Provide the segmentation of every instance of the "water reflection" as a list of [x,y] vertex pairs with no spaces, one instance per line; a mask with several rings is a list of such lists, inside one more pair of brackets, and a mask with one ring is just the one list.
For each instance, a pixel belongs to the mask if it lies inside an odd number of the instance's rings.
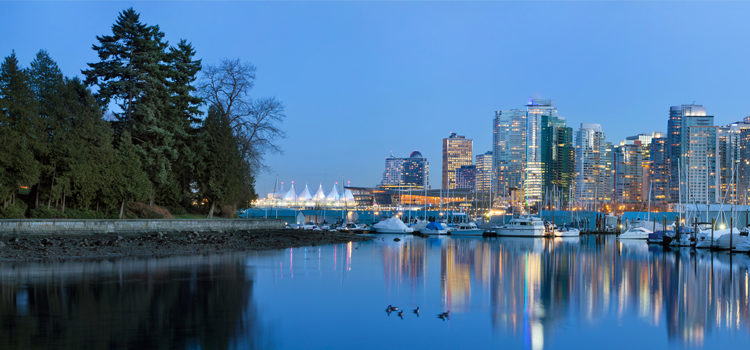
[[607,318],[621,319],[635,317],[653,326],[665,328],[669,339],[687,345],[703,345],[706,336],[714,332],[735,332],[750,333],[748,275],[749,260],[747,255],[730,255],[725,253],[697,252],[687,249],[665,251],[661,248],[650,247],[644,242],[619,242],[608,236],[584,236],[579,238],[534,239],[514,238],[480,239],[456,238],[433,241],[414,239],[382,249],[387,282],[405,281],[413,286],[423,283],[430,248],[439,245],[440,257],[440,291],[442,305],[454,313],[468,312],[486,306],[494,330],[522,337],[529,348],[541,349],[553,330],[571,320],[597,325]]
[[33,264],[14,266],[0,266],[0,318],[4,329],[0,333],[0,349],[64,348],[68,349],[115,348],[171,349],[180,348],[203,348],[214,349],[235,347],[250,348],[270,346],[261,335],[256,306],[253,301],[253,278],[241,258],[227,256],[136,260],[128,260],[47,265]]

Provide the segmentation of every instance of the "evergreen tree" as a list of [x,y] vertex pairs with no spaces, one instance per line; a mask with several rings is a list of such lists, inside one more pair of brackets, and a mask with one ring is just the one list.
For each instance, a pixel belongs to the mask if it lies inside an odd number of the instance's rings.
[[38,182],[40,167],[34,156],[35,150],[39,149],[39,136],[35,121],[37,117],[37,104],[30,86],[28,76],[19,66],[15,53],[13,51],[10,56],[6,57],[0,67],[0,141],[0,181],[0,198],[5,208],[12,199],[19,186],[33,186]]
[[45,50],[40,50],[27,71],[30,79],[30,84],[39,106],[39,114],[37,120],[37,124],[40,131],[40,145],[34,157],[41,163],[39,183],[32,188],[35,200],[34,208],[39,207],[40,195],[44,190],[49,198],[52,184],[52,178],[55,173],[55,169],[51,155],[55,145],[51,143],[57,126],[57,119],[66,102],[62,97],[64,86],[63,75],[57,65]]
[[204,122],[201,135],[202,145],[202,162],[199,175],[199,182],[201,193],[210,203],[208,218],[212,218],[217,204],[222,205],[226,204],[234,205],[243,200],[242,196],[247,192],[243,187],[245,185],[247,176],[242,173],[247,170],[243,163],[237,141],[233,135],[229,120],[225,114],[221,113],[220,109],[212,105]]
[[119,218],[123,218],[125,203],[132,201],[139,201],[148,198],[150,189],[150,183],[147,175],[142,169],[140,158],[136,149],[131,140],[130,134],[127,131],[120,135],[119,148],[117,151],[114,166],[110,167],[113,181],[113,194],[120,204],[119,213]]
[[176,204],[189,205],[194,200],[191,186],[195,180],[194,174],[196,169],[194,165],[197,160],[197,150],[195,149],[197,130],[196,126],[200,121],[199,117],[201,113],[199,109],[202,99],[196,96],[194,84],[201,67],[201,61],[193,59],[195,51],[191,44],[183,39],[175,46],[171,47],[168,54],[169,70],[169,78],[167,82],[170,95],[170,120],[168,124],[174,137],[174,147],[177,151],[177,158],[173,160],[171,187],[167,193],[162,193],[162,200]]
[[152,185],[149,204],[153,205],[157,189],[169,187],[170,176],[173,160],[177,157],[178,151],[174,146],[174,133],[170,125],[170,108],[169,93],[166,83],[169,73],[166,49],[168,45],[163,39],[164,35],[157,26],[151,26],[141,23],[138,13],[131,8],[121,12],[112,28],[112,35],[98,36],[99,45],[93,45],[93,49],[98,52],[99,62],[89,64],[90,69],[83,71],[87,84],[99,86],[97,97],[104,107],[112,100],[116,101],[121,111],[116,112],[116,135],[126,130],[130,133],[145,170]]

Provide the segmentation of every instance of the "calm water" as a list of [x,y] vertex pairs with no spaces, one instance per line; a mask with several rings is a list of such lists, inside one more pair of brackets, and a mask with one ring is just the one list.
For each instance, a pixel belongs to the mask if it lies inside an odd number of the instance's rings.
[[[750,259],[745,255],[731,257],[727,254],[650,248],[643,242],[618,243],[613,237],[589,236],[578,239],[493,239],[401,237],[403,241],[393,242],[393,236],[379,236],[375,241],[237,255],[53,264],[0,264],[0,348],[61,348],[78,349],[113,348],[212,349],[235,348],[337,349],[346,348],[502,348],[533,349],[668,348],[698,347],[736,349],[750,345],[748,270]],[[406,309],[403,319],[384,311],[388,303]],[[443,321],[435,315],[450,309],[450,320]],[[419,305],[420,318],[410,311]]]

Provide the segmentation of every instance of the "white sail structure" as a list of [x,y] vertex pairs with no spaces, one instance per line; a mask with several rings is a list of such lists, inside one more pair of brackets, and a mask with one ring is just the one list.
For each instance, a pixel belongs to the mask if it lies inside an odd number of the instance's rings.
[[319,186],[319,188],[313,197],[313,200],[316,202],[320,202],[325,200],[326,198],[326,196],[323,190],[322,185],[321,183]]
[[347,189],[346,189],[341,199],[344,202],[348,205],[354,204],[355,203],[355,199],[351,190]]
[[312,196],[307,185],[305,185],[305,187],[303,191],[301,192],[300,193],[297,198],[299,202],[306,202],[311,200],[312,198]]
[[326,201],[333,202],[338,202],[340,199],[341,198],[336,188],[336,187],[335,183],[332,189],[326,197]]
[[295,188],[293,182],[288,192],[284,195],[283,200],[286,202],[293,203],[297,201],[297,196]]

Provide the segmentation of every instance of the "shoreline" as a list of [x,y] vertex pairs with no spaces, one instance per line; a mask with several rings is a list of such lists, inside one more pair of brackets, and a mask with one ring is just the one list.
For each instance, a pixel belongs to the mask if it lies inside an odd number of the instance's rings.
[[7,235],[0,239],[0,262],[52,262],[78,260],[111,259],[137,257],[161,257],[218,254],[312,246],[365,241],[373,239],[373,237],[337,232],[279,229],[258,229],[251,230],[195,232],[196,231],[166,232],[145,232],[138,234],[127,234],[105,233],[93,235],[39,234],[32,235],[20,234]]

